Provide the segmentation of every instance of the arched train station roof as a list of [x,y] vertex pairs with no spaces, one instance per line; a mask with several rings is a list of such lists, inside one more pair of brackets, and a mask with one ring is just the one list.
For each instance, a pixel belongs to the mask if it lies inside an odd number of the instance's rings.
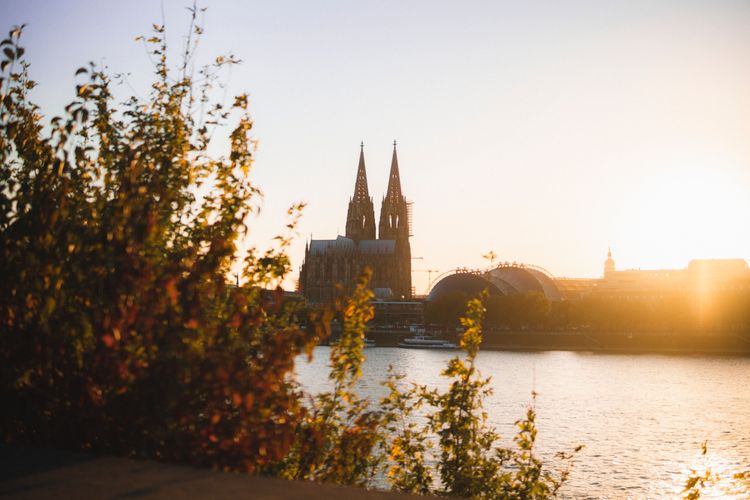
[[502,264],[487,271],[457,271],[440,279],[432,288],[426,300],[432,300],[449,291],[458,290],[473,295],[488,287],[491,294],[501,293],[507,295],[534,292],[543,293],[548,300],[555,301],[562,300],[562,297],[550,274],[539,267],[515,264]]

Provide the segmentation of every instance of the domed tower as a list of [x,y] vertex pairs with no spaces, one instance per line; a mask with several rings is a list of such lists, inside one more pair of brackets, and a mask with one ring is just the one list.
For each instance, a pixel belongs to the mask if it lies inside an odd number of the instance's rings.
[[346,225],[346,237],[356,241],[363,240],[374,240],[376,236],[376,232],[373,201],[369,195],[363,150],[363,143],[361,143],[361,148],[354,193],[349,202]]
[[611,277],[615,271],[615,263],[612,257],[611,249],[608,249],[607,259],[604,264],[604,278],[607,279]]

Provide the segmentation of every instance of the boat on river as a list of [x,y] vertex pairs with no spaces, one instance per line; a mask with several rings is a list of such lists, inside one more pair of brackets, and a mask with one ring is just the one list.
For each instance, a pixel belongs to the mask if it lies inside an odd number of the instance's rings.
[[456,345],[453,343],[447,340],[423,334],[419,334],[414,336],[405,338],[398,344],[398,347],[405,348],[430,349],[456,349]]

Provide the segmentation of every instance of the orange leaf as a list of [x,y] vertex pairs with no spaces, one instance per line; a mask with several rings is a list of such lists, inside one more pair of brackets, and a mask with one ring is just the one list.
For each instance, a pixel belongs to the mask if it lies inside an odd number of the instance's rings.
[[174,278],[169,280],[166,284],[165,288],[168,295],[173,306],[177,304],[177,297],[178,293],[176,287],[177,278]]
[[245,396],[244,405],[245,403],[245,409],[249,411],[252,407],[254,403],[254,396],[253,394],[248,392]]

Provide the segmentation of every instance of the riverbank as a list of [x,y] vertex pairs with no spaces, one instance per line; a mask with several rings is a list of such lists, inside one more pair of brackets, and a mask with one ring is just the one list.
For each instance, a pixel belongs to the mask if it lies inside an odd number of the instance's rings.
[[[546,351],[550,350],[624,353],[703,354],[750,356],[750,337],[734,333],[692,333],[680,332],[658,333],[603,332],[563,331],[485,331],[482,350],[515,351]],[[408,331],[396,330],[371,330],[366,333],[368,338],[374,340],[377,346],[394,347],[405,338],[411,335]],[[449,335],[445,338],[455,341],[457,337]]]

